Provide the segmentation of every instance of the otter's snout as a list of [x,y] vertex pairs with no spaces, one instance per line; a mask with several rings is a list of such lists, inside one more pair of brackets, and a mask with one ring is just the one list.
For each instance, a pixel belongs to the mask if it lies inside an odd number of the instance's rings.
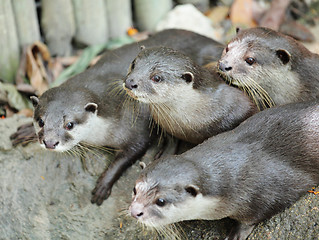
[[56,147],[59,143],[59,141],[49,140],[43,140],[43,143],[47,149],[55,149]]
[[223,71],[224,72],[230,71],[232,68],[230,65],[229,67],[227,62],[225,63],[221,61],[219,61],[219,65],[218,66],[219,70]]
[[138,86],[133,79],[126,79],[125,82],[125,86],[126,88],[131,90],[138,87]]
[[144,207],[143,204],[135,202],[133,202],[130,207],[131,216],[137,219],[138,219],[142,216],[144,215],[143,210]]

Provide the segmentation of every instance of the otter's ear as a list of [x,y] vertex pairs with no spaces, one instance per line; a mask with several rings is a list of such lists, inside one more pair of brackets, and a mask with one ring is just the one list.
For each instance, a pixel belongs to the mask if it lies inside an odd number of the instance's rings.
[[39,101],[38,97],[34,96],[31,96],[30,98],[34,108],[36,108],[38,105]]
[[196,197],[200,192],[198,187],[194,185],[188,185],[185,187],[185,191],[194,197]]
[[237,34],[241,31],[240,27],[236,27],[236,34]]
[[290,60],[291,55],[290,55],[288,51],[281,49],[277,50],[276,53],[277,57],[281,60],[284,65],[288,63]]
[[146,168],[146,166],[145,162],[139,162],[139,166],[140,166],[142,170]]
[[97,114],[97,111],[98,105],[94,103],[90,103],[86,104],[84,108],[85,108],[85,110],[94,114]]
[[141,51],[145,49],[146,47],[143,45],[141,45],[140,48]]
[[190,72],[185,72],[184,74],[183,72],[182,79],[183,79],[188,83],[192,82],[194,79],[194,75]]

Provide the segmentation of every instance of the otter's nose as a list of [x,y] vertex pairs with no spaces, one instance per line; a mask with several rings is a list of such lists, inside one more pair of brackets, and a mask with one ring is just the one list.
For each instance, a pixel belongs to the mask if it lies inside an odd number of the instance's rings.
[[47,141],[43,140],[43,142],[46,148],[49,149],[55,149],[56,147],[59,143],[58,141],[50,140],[45,140]]
[[137,88],[138,86],[134,81],[133,79],[126,79],[125,83],[125,87],[131,90],[134,88]]
[[224,72],[229,71],[233,68],[230,66],[227,65],[229,64],[220,61],[219,64],[219,69]]
[[143,210],[143,205],[139,203],[135,203],[137,202],[133,203],[132,203],[130,207],[131,216],[137,219],[144,215]]

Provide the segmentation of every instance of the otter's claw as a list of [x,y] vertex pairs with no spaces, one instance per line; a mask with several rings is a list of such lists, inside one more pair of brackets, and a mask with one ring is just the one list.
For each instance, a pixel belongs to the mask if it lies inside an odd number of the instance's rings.
[[24,146],[28,144],[28,143],[37,141],[37,136],[35,132],[35,130],[33,126],[33,123],[26,123],[28,124],[21,125],[17,130],[17,131],[10,136],[10,140],[12,141],[12,145],[15,146],[21,143],[23,147]]
[[99,207],[103,202],[103,201],[107,199],[110,196],[111,192],[111,188],[112,188],[109,184],[104,181],[104,176],[102,175],[98,180],[96,186],[92,191],[92,195],[91,202],[93,204],[97,204]]

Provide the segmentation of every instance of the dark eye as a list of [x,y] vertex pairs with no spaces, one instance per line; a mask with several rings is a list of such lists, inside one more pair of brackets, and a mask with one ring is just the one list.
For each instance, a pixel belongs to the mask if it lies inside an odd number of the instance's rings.
[[150,79],[155,82],[160,82],[162,80],[160,76],[159,75],[155,75]]
[[134,195],[136,195],[136,188],[134,186],[133,191]]
[[68,122],[65,127],[68,131],[69,130],[73,129],[74,125],[74,123],[72,122]]
[[39,119],[38,122],[39,127],[41,127],[41,129],[44,125],[44,121],[41,119]]
[[246,63],[248,63],[250,65],[254,64],[256,62],[254,58],[250,57],[249,57],[245,59]]
[[166,203],[166,201],[164,199],[160,198],[158,199],[157,199],[155,203],[157,203],[155,204],[161,207],[163,207]]
[[229,47],[227,46],[225,49],[226,54],[229,50]]

